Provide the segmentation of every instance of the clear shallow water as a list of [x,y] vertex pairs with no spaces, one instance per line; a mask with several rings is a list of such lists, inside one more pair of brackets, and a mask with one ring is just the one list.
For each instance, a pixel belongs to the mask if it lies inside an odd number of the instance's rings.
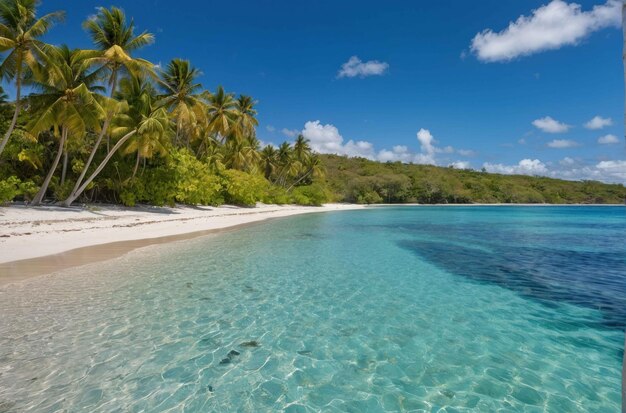
[[620,369],[626,302],[626,214],[622,207],[405,207],[310,215],[274,221],[226,234],[141,249],[114,260],[0,288],[0,412],[124,412],[128,411],[247,412],[279,411],[418,412],[611,412],[620,410]]

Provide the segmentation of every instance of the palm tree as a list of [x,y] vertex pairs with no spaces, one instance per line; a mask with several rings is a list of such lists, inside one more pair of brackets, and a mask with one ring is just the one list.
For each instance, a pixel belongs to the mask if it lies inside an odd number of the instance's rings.
[[[165,70],[161,72],[159,82],[164,94],[155,105],[165,107],[172,115],[176,122],[176,142],[179,142],[181,133],[185,127],[190,127],[196,122],[198,113],[195,109],[202,106],[200,91],[202,86],[197,82],[197,78],[201,73],[198,69],[191,67],[189,61],[180,59],[173,59],[168,65]],[[189,130],[185,142],[189,146]]]
[[164,108],[159,108],[146,115],[142,115],[136,118],[128,115],[118,115],[112,124],[112,135],[117,136],[121,136],[114,146],[108,153],[92,174],[88,177],[78,190],[63,202],[63,206],[69,206],[74,200],[80,196],[107,164],[112,157],[127,141],[135,136],[145,139],[160,141],[172,131],[168,114]]
[[223,138],[229,136],[231,131],[235,126],[239,116],[237,108],[237,103],[231,94],[225,93],[223,87],[219,86],[215,94],[211,94],[208,98],[208,104],[207,108],[208,118],[208,125],[210,130]]
[[259,153],[256,149],[256,145],[247,139],[231,138],[227,140],[225,147],[226,151],[226,166],[230,168],[254,173],[256,171],[256,167],[261,159]]
[[292,148],[288,142],[283,142],[279,147],[277,151],[277,157],[278,165],[280,169],[279,174],[275,182],[281,185],[285,186],[288,177],[297,173],[299,169],[300,165],[298,161],[294,157]]
[[38,39],[44,35],[51,29],[54,24],[64,18],[64,12],[59,11],[47,14],[37,20],[36,11],[39,1],[35,0],[5,0],[0,3],[0,52],[9,52],[0,66],[0,74],[2,78],[15,80],[16,96],[14,113],[10,124],[0,144],[0,154],[2,153],[15,127],[21,107],[21,88],[25,77],[36,65],[38,60],[45,51],[46,45]]
[[[136,76],[131,75],[120,82],[120,90],[115,96],[118,100],[125,101],[128,105],[128,116],[138,121],[143,115],[148,115],[152,112],[156,98],[156,91],[154,87],[147,77],[143,73]],[[127,154],[134,152],[137,153],[135,165],[133,170],[132,179],[135,177],[141,159],[145,159],[153,157],[156,153],[163,154],[167,153],[165,138],[168,137],[164,134],[155,139],[151,135],[136,135],[130,140],[123,152]]]
[[116,7],[106,8],[100,7],[97,14],[83,23],[83,27],[88,31],[94,43],[102,53],[97,59],[106,66],[109,72],[108,82],[110,89],[110,96],[113,96],[117,89],[117,83],[121,72],[128,72],[136,74],[142,71],[151,72],[154,65],[147,60],[131,57],[131,53],[154,42],[154,36],[145,31],[138,35],[134,35],[134,21],[127,22],[126,17],[123,10]]
[[322,162],[319,157],[313,155],[308,158],[305,165],[305,169],[301,176],[286,190],[290,191],[294,187],[306,179],[313,178],[320,178],[324,176],[325,172]]
[[240,95],[236,102],[236,106],[238,114],[238,133],[240,137],[247,138],[255,137],[255,129],[258,125],[258,121],[256,118],[257,112],[253,107],[257,104],[250,96]]
[[56,135],[60,140],[56,156],[48,173],[39,191],[32,201],[34,205],[40,204],[44,197],[51,179],[65,150],[68,137],[83,138],[89,129],[97,128],[105,114],[96,96],[99,88],[96,84],[100,75],[99,70],[89,71],[89,62],[93,55],[90,51],[71,50],[66,46],[59,47],[49,47],[48,53],[44,57],[45,70],[37,70],[43,77],[32,82],[33,87],[36,92],[28,97],[31,108],[36,115],[29,127],[31,133],[35,136],[41,132],[53,129]]
[[260,154],[261,160],[261,164],[264,174],[265,178],[269,180],[275,172],[277,167],[278,153],[276,149],[271,145],[266,145],[263,149]]
[[[108,69],[108,84],[110,88],[109,96],[113,97],[116,92],[120,73],[126,73],[137,74],[141,72],[152,74],[154,65],[146,60],[132,57],[131,53],[154,42],[154,36],[145,31],[138,35],[134,34],[134,21],[127,22],[123,10],[116,7],[106,8],[100,7],[97,14],[83,23],[83,27],[87,30],[95,44],[101,53],[95,60]],[[96,150],[107,130],[115,111],[112,111],[106,118],[97,141]],[[107,136],[107,152],[110,146],[110,141]]]
[[223,169],[225,166],[223,162],[224,160],[224,154],[222,153],[222,149],[215,140],[211,139],[205,147],[204,152],[202,158],[208,167],[211,172],[216,172]]
[[297,160],[302,163],[306,162],[311,155],[311,149],[309,145],[309,140],[305,138],[302,134],[299,134],[296,139],[294,143],[293,148],[294,155]]

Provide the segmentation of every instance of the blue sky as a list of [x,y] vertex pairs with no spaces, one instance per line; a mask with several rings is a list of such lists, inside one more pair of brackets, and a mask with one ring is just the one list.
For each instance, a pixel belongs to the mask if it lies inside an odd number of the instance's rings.
[[[599,0],[571,2],[542,0],[420,1],[367,1],[240,1],[236,3],[193,0],[174,2],[162,0],[77,1],[43,0],[41,13],[64,8],[67,12],[66,22],[52,31],[46,40],[78,47],[90,47],[90,41],[80,24],[100,6],[118,5],[134,18],[138,29],[155,33],[157,42],[138,54],[162,65],[174,57],[187,58],[203,72],[202,84],[213,91],[220,84],[232,92],[250,94],[258,100],[260,126],[257,134],[262,141],[278,143],[297,132],[304,132],[318,150],[381,159],[432,163],[511,173],[539,174],[575,179],[587,178],[621,182],[626,181],[626,165],[624,161],[622,41],[617,3]],[[597,116],[595,130],[583,125]],[[343,64],[347,70],[340,76]]]

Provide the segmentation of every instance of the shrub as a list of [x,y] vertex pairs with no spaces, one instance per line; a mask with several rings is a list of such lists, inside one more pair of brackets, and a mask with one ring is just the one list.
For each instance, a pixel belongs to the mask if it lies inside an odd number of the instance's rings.
[[220,172],[223,178],[224,190],[224,198],[226,203],[245,206],[253,206],[260,201],[268,201],[269,182],[262,176],[231,169]]
[[4,204],[11,201],[20,196],[26,200],[30,200],[38,189],[32,181],[27,181],[23,182],[15,176],[11,176],[6,179],[0,181],[0,203]]
[[301,186],[294,188],[292,194],[294,203],[301,205],[320,206],[324,203],[329,201],[330,197],[328,192],[325,187],[318,183],[314,183],[306,186]]

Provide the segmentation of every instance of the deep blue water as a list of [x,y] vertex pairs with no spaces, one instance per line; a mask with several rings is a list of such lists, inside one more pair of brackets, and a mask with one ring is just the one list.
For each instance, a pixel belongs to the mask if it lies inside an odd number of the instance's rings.
[[626,313],[626,210],[622,207],[389,207],[294,217],[264,223],[233,232],[137,250],[117,259],[0,288],[0,412],[124,412],[128,411],[241,412],[285,411],[290,412],[611,412],[620,410],[620,370]]

